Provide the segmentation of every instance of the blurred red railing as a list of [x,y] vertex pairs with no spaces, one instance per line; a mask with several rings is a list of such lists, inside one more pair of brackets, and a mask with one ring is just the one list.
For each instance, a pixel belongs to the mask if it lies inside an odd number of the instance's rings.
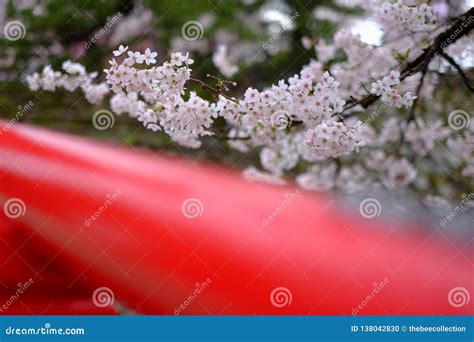
[[[293,185],[278,187],[244,181],[237,172],[224,167],[166,156],[128,147],[109,146],[80,137],[62,134],[17,123],[0,137],[0,203],[3,207],[9,199],[18,198],[26,205],[23,215],[14,218],[3,215],[0,230],[0,282],[0,305],[10,297],[17,283],[33,277],[34,283],[5,314],[58,313],[114,313],[113,307],[99,308],[92,303],[92,292],[99,287],[108,287],[120,301],[138,312],[149,314],[472,314],[472,303],[457,307],[447,296],[453,288],[460,287],[472,293],[472,245],[452,244],[435,233],[427,234],[413,223],[382,219],[364,219],[355,211],[346,213],[331,198],[302,191]],[[268,224],[261,223],[277,212]]]

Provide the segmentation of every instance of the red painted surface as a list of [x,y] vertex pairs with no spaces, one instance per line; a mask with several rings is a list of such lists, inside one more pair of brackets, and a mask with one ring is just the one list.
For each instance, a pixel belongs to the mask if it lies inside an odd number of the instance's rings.
[[[298,189],[294,186],[278,187],[248,182],[228,168],[160,155],[127,147],[108,146],[82,138],[18,124],[0,137],[0,204],[13,197],[21,198],[26,203],[26,212],[22,217],[7,220],[21,223],[24,236],[30,236],[32,243],[52,252],[59,263],[67,266],[75,276],[86,280],[89,287],[108,286],[122,302],[139,312],[153,314],[351,314],[372,292],[373,296],[357,314],[468,314],[473,312],[472,302],[457,309],[448,303],[448,292],[455,287],[463,287],[473,294],[472,244],[453,243],[412,223],[379,219],[364,219],[355,211],[346,211],[331,198],[302,191],[286,205],[284,200]],[[182,213],[182,203],[189,198],[197,198],[203,205],[202,215],[188,219]],[[270,299],[272,290],[284,286],[291,294],[291,303],[282,307],[274,306]],[[267,226],[261,224],[283,203],[284,207]],[[101,212],[97,219],[87,226],[84,221],[97,211]],[[103,210],[108,195],[116,194],[116,199]],[[386,279],[386,285],[374,294],[373,287]]]
[[26,229],[13,220],[7,221],[4,217],[0,217],[0,315],[16,315],[20,314],[33,315],[53,315],[58,314],[81,315],[85,314],[104,315],[117,314],[117,309],[112,306],[100,307],[93,304],[92,297],[95,287],[90,288],[83,277],[78,277],[68,267],[68,263],[55,257],[55,253],[45,244],[38,240]]
[[48,297],[32,297],[26,294],[21,300],[13,302],[4,312],[0,312],[3,315],[113,315],[117,314],[117,310],[114,307],[110,306],[103,308],[98,307],[91,302],[90,297],[79,297],[73,294],[66,297],[61,297],[56,294],[54,298]]

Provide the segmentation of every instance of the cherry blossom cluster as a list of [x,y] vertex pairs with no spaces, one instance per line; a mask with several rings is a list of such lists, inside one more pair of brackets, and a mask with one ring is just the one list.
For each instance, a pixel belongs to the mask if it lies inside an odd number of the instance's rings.
[[[474,177],[474,130],[472,125],[459,132],[446,124],[446,120],[436,114],[440,109],[424,110],[422,116],[417,111],[432,97],[447,67],[436,55],[428,64],[425,71],[401,77],[402,66],[418,57],[443,27],[436,27],[432,8],[425,4],[410,6],[401,1],[376,3],[368,1],[362,3],[385,30],[384,43],[379,46],[370,45],[346,28],[339,30],[332,41],[304,38],[305,48],[313,48],[317,59],[311,59],[296,75],[276,81],[264,89],[248,88],[240,96],[228,97],[224,81],[218,79],[216,85],[192,78],[191,66],[194,61],[186,54],[173,52],[160,65],[158,53],[147,49],[142,53],[121,45],[114,53],[109,68],[105,69],[106,82],[95,85],[92,81],[97,74],[89,74],[78,63],[64,62],[62,74],[46,67],[41,74],[32,74],[27,80],[31,90],[64,88],[71,91],[80,87],[90,102],[99,103],[110,88],[114,94],[110,99],[110,107],[116,115],[126,114],[138,120],[149,130],[165,132],[176,143],[189,148],[199,148],[203,137],[217,135],[222,136],[230,147],[244,153],[254,150],[259,152],[259,168],[252,166],[243,171],[246,178],[281,185],[290,175],[305,189],[326,191],[336,188],[351,191],[364,191],[412,186],[426,187],[432,177],[428,176],[433,170],[426,160],[442,150],[450,164],[454,156],[460,177]],[[238,67],[225,45],[219,45],[213,56],[213,61],[223,76],[230,78],[238,72]],[[446,50],[455,58],[465,53],[470,37],[466,37]],[[189,89],[190,82],[196,82],[206,91],[210,91],[217,100],[209,101]],[[433,192],[424,201],[430,205],[441,205],[444,198]],[[366,97],[381,99],[367,105],[360,101]],[[226,126],[213,127],[217,117]]]
[[307,131],[306,138],[306,142],[317,155],[322,158],[329,156],[336,157],[347,154],[355,150],[364,145],[364,141],[361,135],[361,123],[359,122],[353,127],[349,128],[341,122],[337,122],[333,120],[328,120]]
[[223,45],[217,46],[217,48],[212,57],[212,61],[219,71],[223,76],[229,78],[233,76],[238,72],[239,68],[237,64],[228,56],[227,46]]
[[[345,103],[338,91],[339,84],[328,72],[324,72],[321,63],[314,61],[302,69],[300,73],[261,91],[249,87],[241,100],[233,99],[221,95],[216,103],[210,103],[193,92],[187,93],[184,84],[190,80],[191,70],[189,66],[193,62],[188,56],[177,53],[172,53],[170,59],[159,66],[155,66],[157,54],[147,49],[144,53],[128,51],[128,47],[121,46],[113,53],[116,58],[124,56],[120,63],[113,59],[110,68],[105,70],[107,82],[115,93],[111,100],[111,108],[117,114],[127,113],[142,122],[144,126],[154,131],[164,131],[176,142],[187,147],[196,148],[201,145],[199,138],[213,133],[211,129],[214,119],[219,116],[225,118],[230,127],[229,138],[236,137],[245,138],[245,141],[230,142],[231,146],[243,151],[255,146],[261,146],[261,165],[273,174],[280,175],[286,170],[291,170],[302,158],[309,161],[348,154],[364,144],[360,134],[360,124],[353,127],[346,127],[343,122],[337,122],[333,117],[342,111]],[[328,130],[327,139],[322,139],[323,145],[317,146],[318,141],[307,137]]]
[[379,23],[383,25],[387,30],[406,31],[412,32],[417,31],[425,31],[433,29],[435,21],[435,19],[432,8],[428,5],[424,3],[417,6],[408,6],[404,4],[402,0],[399,0],[395,3],[386,2],[379,4],[373,2],[368,4],[374,9],[376,13],[375,17]]
[[299,185],[306,189],[316,191],[328,191],[332,189],[336,186],[337,180],[337,164],[333,162],[326,165],[318,164],[314,164],[310,166],[306,172],[302,173],[297,176],[296,181]]
[[119,57],[125,54],[125,58],[119,64],[114,57],[110,62],[110,68],[103,70],[106,74],[106,81],[115,93],[128,92],[135,92],[148,97],[156,102],[163,102],[172,101],[183,92],[185,82],[190,78],[190,70],[188,66],[193,63],[193,60],[179,53],[173,53],[168,61],[155,68],[157,53],[147,49],[143,54],[139,52],[127,51],[128,47],[121,46],[113,53],[115,57]]
[[[224,117],[238,132],[244,132],[249,136],[246,145],[267,146],[268,150],[263,148],[261,158],[262,164],[267,170],[278,174],[285,170],[289,170],[297,164],[299,157],[308,160],[312,160],[349,153],[355,150],[362,142],[357,129],[345,127],[344,123],[340,122],[336,124],[337,129],[331,130],[331,141],[323,147],[317,148],[314,141],[303,136],[313,134],[324,126],[319,126],[326,122],[329,128],[335,123],[333,117],[342,111],[345,102],[340,96],[338,92],[339,83],[327,72],[323,72],[321,63],[313,61],[298,74],[291,77],[287,81],[282,80],[268,89],[261,91],[251,88],[247,89],[242,100],[236,102],[222,97],[215,107],[220,116]],[[301,123],[299,129],[292,129],[292,122]],[[295,132],[294,136],[288,136],[288,131]],[[242,149],[244,144],[238,144],[237,148]],[[289,161],[287,156],[297,156]],[[270,167],[268,160],[274,161]]]
[[405,158],[396,159],[395,157],[391,156],[385,160],[385,166],[383,169],[386,173],[386,178],[383,179],[384,184],[389,188],[402,187],[406,186],[413,182],[417,175],[417,171],[413,165]]
[[333,59],[334,58],[336,54],[337,48],[335,45],[329,44],[324,40],[320,40],[315,46],[315,50],[319,61],[326,63]]
[[447,145],[449,150],[453,155],[458,157],[457,162],[465,163],[465,166],[462,170],[462,176],[474,178],[474,128],[472,124],[469,130],[460,135],[454,137],[450,137],[447,141]]
[[444,126],[443,122],[440,120],[430,123],[426,123],[423,119],[416,119],[408,124],[407,128],[404,135],[406,139],[411,145],[411,147],[416,154],[420,156],[424,156],[434,148],[437,142],[444,140],[452,133],[450,129]]
[[[178,53],[172,53],[169,59],[160,65],[156,66],[157,53],[147,49],[142,53],[135,51],[129,51],[127,47],[121,46],[113,52],[115,59],[110,60],[110,67],[105,70],[107,83],[116,94],[111,100],[111,108],[117,114],[127,113],[131,116],[137,118],[145,127],[154,131],[165,131],[175,142],[188,147],[197,148],[201,146],[200,137],[213,134],[209,130],[217,113],[211,108],[210,103],[191,92],[186,100],[183,96],[185,92],[185,83],[191,78],[191,70],[189,66],[194,62],[189,56]],[[119,63],[116,58],[122,58]]]
[[68,60],[61,65],[64,72],[54,71],[50,65],[45,66],[41,73],[35,73],[26,77],[26,80],[29,88],[33,91],[37,91],[41,89],[52,92],[56,91],[57,88],[62,88],[70,92],[72,92],[79,88],[82,90],[87,100],[92,104],[100,104],[105,96],[109,93],[109,87],[104,83],[93,84],[94,81],[97,76],[97,72],[87,73],[84,66],[78,63],[75,63]]
[[405,94],[401,95],[397,87],[400,83],[400,73],[397,71],[392,71],[381,80],[372,83],[370,91],[371,93],[381,97],[382,101],[391,107],[400,108],[403,106],[407,107],[411,107],[416,97],[411,94],[411,92],[406,92]]
[[[350,29],[344,27],[336,33],[332,43],[317,39],[303,38],[303,45],[308,49],[314,46],[318,60],[326,64],[334,60],[337,55],[337,51],[341,51],[346,55],[347,61],[332,63],[331,68],[331,74],[340,82],[341,92],[345,97],[354,96],[362,96],[366,94],[366,87],[357,85],[366,85],[367,80],[380,78],[379,91],[382,91],[382,78],[386,77],[390,71],[396,72],[399,66],[400,58],[414,58],[422,53],[428,41],[429,43],[440,30],[435,30],[433,10],[425,4],[414,6],[409,6],[400,1],[396,3],[375,1],[365,1],[360,4],[370,11],[384,31],[384,43],[380,46],[372,46],[362,41],[360,35],[352,33]],[[397,106],[405,106],[410,104],[414,97],[408,93],[404,99],[401,91],[414,93],[419,74],[407,77],[404,87],[391,86],[385,85],[384,100]],[[430,75],[430,81],[434,78]],[[426,86],[424,91],[429,90]],[[410,24],[402,24],[406,22]]]
[[[389,71],[395,69],[397,62],[389,47],[377,47],[371,46],[361,40],[360,36],[352,33],[346,29],[341,29],[335,35],[332,43],[320,41],[316,44],[314,48],[319,61],[325,64],[329,63],[334,60],[337,51],[341,51],[347,57],[344,62],[331,63],[330,71],[340,84],[340,94],[346,98],[353,96],[360,97],[366,95],[366,90],[362,86],[354,86],[364,84],[370,79],[378,79],[387,75]],[[372,66],[377,64],[377,69]],[[367,62],[370,59],[371,63]]]
[[266,129],[273,128],[271,122],[272,114],[278,111],[285,111],[295,119],[303,121],[308,125],[314,125],[342,111],[344,102],[339,96],[337,89],[339,85],[327,72],[323,73],[321,63],[313,62],[302,69],[301,73],[289,78],[287,82],[282,80],[268,89],[261,91],[252,88],[248,88],[244,95],[244,99],[239,101],[238,106],[233,105],[226,99],[222,99],[218,104],[218,109],[222,112],[224,117],[236,123],[242,113],[247,114],[243,119],[248,129],[258,129],[257,125],[263,123]]

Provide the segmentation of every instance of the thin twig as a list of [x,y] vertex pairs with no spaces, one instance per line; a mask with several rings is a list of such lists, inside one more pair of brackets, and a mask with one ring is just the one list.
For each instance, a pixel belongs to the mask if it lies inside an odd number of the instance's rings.
[[[406,64],[406,65],[401,72],[400,80],[402,80],[425,69],[436,54],[466,35],[474,28],[474,20],[469,19],[474,16],[474,8],[471,9],[457,17],[454,23],[446,30],[438,35],[430,46],[426,48],[422,54],[412,61]],[[375,102],[380,96],[372,94],[364,97],[358,100],[352,99],[346,100],[346,105],[340,114],[347,110],[360,105],[365,108]]]
[[469,89],[469,90],[474,91],[474,87],[467,76],[459,65],[453,58],[442,50],[438,53],[456,69],[464,82]]
[[231,98],[220,90],[211,86],[204,82],[198,79],[192,78],[189,79],[192,81],[194,81],[200,84],[202,88],[209,91],[215,95],[221,95],[227,99],[228,100],[233,102],[237,104],[239,104],[235,99]]

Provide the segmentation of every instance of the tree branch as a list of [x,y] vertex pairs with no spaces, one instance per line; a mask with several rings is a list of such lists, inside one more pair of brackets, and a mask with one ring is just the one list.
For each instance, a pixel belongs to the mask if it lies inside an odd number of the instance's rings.
[[[425,49],[423,53],[404,67],[401,72],[400,80],[402,80],[425,69],[436,54],[442,52],[442,50],[455,42],[462,37],[468,34],[474,27],[474,8],[471,9],[457,17],[452,25],[446,30],[438,35],[432,44]],[[377,100],[379,96],[371,94],[359,99],[349,99],[344,107],[343,112],[356,106],[359,105],[366,108]]]
[[473,8],[460,15],[452,25],[445,31],[439,34],[435,39],[432,45],[425,49],[423,53],[411,62],[409,62],[401,73],[401,80],[420,71],[425,68],[435,55],[437,53],[455,42],[462,37],[468,34],[474,27],[474,8]]
[[459,65],[452,57],[443,51],[442,50],[438,53],[456,69],[464,82],[468,88],[472,91],[474,91],[474,87],[467,76]]

